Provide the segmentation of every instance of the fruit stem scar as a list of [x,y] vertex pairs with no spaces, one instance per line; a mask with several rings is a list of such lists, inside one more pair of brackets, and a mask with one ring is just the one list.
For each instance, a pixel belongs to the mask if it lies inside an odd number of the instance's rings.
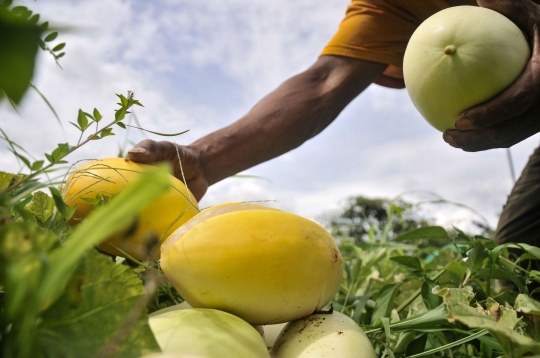
[[453,45],[450,45],[446,46],[443,52],[445,53],[443,54],[449,55],[454,54],[456,51],[456,47]]

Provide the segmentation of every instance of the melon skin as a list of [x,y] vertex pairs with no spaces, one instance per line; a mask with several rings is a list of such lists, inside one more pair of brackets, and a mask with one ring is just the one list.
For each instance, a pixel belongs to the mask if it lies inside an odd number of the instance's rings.
[[289,213],[256,205],[256,209],[225,212],[215,216],[207,215],[204,211],[200,214],[204,219],[200,222],[196,216],[170,236],[162,246],[161,267],[165,275],[186,301],[194,307],[219,309],[233,314],[254,325],[277,324],[301,318],[323,308],[337,294],[343,273],[341,256],[334,240],[327,230],[311,220]]
[[495,11],[486,8],[471,6],[458,6],[443,10],[426,19],[412,35],[405,51],[403,66],[405,84],[412,102],[429,124],[441,131],[455,128],[455,121],[459,115],[467,109],[487,101],[495,96],[514,82],[523,71],[530,57],[530,49],[526,39],[521,30],[506,17]]
[[291,322],[284,327],[272,348],[271,352],[272,358],[313,358],[328,357],[351,358],[377,358],[376,354],[372,345],[368,338],[361,328],[349,317],[341,313],[335,311],[331,314],[321,313],[310,315],[296,321]]
[[[148,260],[158,260],[160,255],[160,244],[177,228],[200,212],[197,202],[187,187],[171,174],[169,189],[162,195],[140,212],[132,228],[116,234],[98,245],[100,250],[112,255],[126,257],[122,250],[130,256],[141,261]],[[151,166],[134,162],[125,158],[106,158],[88,162],[78,167],[71,173],[62,189],[63,198],[67,205],[72,206],[76,205],[75,213],[69,221],[70,225],[77,225],[96,208],[83,199],[95,199],[97,195],[104,196],[111,198]]]
[[148,323],[162,351],[172,357],[176,355],[180,357],[194,356],[204,358],[270,358],[265,342],[257,330],[241,319],[228,313],[211,309],[181,309],[170,311],[149,317]]

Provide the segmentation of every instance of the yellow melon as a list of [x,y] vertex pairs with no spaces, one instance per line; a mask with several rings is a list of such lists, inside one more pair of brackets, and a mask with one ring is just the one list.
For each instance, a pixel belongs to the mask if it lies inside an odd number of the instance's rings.
[[[166,238],[179,227],[199,212],[198,205],[192,194],[181,181],[170,175],[170,189],[144,209],[138,216],[136,221],[132,227],[126,231],[116,234],[99,245],[99,249],[110,254],[125,257],[124,252],[138,260],[159,259],[159,247]],[[76,210],[70,221],[70,225],[76,225],[95,209],[95,202],[105,202],[119,192],[130,182],[139,176],[149,165],[136,163],[128,159],[120,158],[107,158],[89,162],[77,168],[70,174],[62,191],[66,203],[70,206],[77,205]]]
[[297,215],[255,204],[229,203],[206,209],[170,235],[161,248],[161,269],[186,301],[195,308],[214,308],[234,314],[252,324],[273,324],[286,322],[303,317],[321,309],[332,299],[338,290],[342,276],[342,260],[336,243],[326,229],[312,221]]

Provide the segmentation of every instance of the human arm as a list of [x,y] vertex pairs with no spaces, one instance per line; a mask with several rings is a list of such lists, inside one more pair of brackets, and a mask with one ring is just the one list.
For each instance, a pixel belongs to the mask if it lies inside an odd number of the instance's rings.
[[456,130],[448,130],[443,135],[443,139],[452,146],[468,151],[478,151],[496,148],[507,148],[539,132],[540,128],[540,6],[530,0],[478,0],[479,5],[499,12],[506,16],[522,29],[527,36],[531,47],[532,56],[521,75],[511,86],[489,101],[469,109],[460,115],[456,121]]
[[[142,141],[128,152],[128,157],[136,162],[150,163],[169,161],[174,165],[174,173],[180,180],[184,177],[188,186],[198,200],[203,196],[209,186],[223,179],[292,150],[319,133],[331,123],[343,109],[351,101],[377,78],[386,68],[385,64],[337,56],[321,56],[309,69],[289,79],[255,105],[246,115],[230,125],[209,134],[187,146],[181,146],[168,142]],[[178,153],[182,162],[183,176],[178,163]]]

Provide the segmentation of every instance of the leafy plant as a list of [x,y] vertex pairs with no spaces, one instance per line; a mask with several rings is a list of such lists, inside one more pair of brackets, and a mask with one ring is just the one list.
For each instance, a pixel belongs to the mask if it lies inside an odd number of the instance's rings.
[[[537,286],[540,282],[539,272],[519,264],[525,261],[540,260],[540,249],[526,244],[509,244],[498,246],[489,238],[478,236],[472,237],[458,230],[453,236],[441,227],[429,226],[409,231],[388,242],[357,243],[344,239],[340,247],[345,260],[345,272],[341,288],[333,303],[333,308],[349,315],[364,328],[381,357],[499,357],[521,357],[540,354],[540,347],[538,331],[540,301],[533,300],[540,292]],[[430,246],[434,239],[446,241],[444,246]]]
[[367,242],[372,242],[376,240],[386,241],[406,231],[430,224],[430,220],[419,216],[415,210],[414,205],[402,199],[392,200],[377,198],[369,198],[361,196],[353,196],[346,199],[344,206],[339,212],[327,214],[322,219],[333,235],[339,238],[345,237],[353,239],[356,243]]

